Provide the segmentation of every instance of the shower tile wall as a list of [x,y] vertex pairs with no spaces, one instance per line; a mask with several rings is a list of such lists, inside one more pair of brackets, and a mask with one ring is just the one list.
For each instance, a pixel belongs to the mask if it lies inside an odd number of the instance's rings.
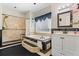
[[[8,19],[7,17],[5,21],[6,25],[4,24],[5,29],[2,31],[2,39],[3,37],[2,42],[3,42],[16,40],[20,39],[22,33],[23,35],[25,32],[25,19],[20,17],[10,16],[8,16]],[[7,24],[7,28],[6,26]]]

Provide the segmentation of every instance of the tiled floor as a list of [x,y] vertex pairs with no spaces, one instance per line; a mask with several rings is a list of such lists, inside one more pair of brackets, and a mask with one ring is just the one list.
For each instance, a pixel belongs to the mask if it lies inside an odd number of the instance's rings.
[[0,56],[40,56],[38,54],[29,52],[29,51],[24,48],[20,45],[18,45],[16,46],[11,47],[4,49],[0,50]]

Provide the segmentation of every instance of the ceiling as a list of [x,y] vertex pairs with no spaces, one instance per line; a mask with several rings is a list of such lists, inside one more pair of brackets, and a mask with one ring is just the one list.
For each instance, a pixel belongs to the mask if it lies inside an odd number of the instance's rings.
[[36,5],[33,4],[35,3],[2,3],[2,6],[5,8],[16,11],[20,12],[25,13],[28,11],[32,11],[33,12],[40,10],[51,5],[51,3],[36,3]]

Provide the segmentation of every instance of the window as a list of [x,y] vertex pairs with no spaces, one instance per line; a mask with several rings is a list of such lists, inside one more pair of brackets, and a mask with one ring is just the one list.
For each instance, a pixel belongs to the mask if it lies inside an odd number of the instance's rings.
[[48,13],[46,14],[35,18],[36,24],[36,32],[42,32],[40,33],[44,32],[47,33],[51,32],[51,13]]

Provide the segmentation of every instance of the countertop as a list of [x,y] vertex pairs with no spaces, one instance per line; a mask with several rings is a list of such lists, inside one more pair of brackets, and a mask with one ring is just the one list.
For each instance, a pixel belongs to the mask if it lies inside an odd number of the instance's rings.
[[71,36],[78,36],[79,38],[79,33],[77,34],[73,34],[71,33],[67,34],[59,33],[55,33],[51,35],[64,35],[68,36],[66,35]]

